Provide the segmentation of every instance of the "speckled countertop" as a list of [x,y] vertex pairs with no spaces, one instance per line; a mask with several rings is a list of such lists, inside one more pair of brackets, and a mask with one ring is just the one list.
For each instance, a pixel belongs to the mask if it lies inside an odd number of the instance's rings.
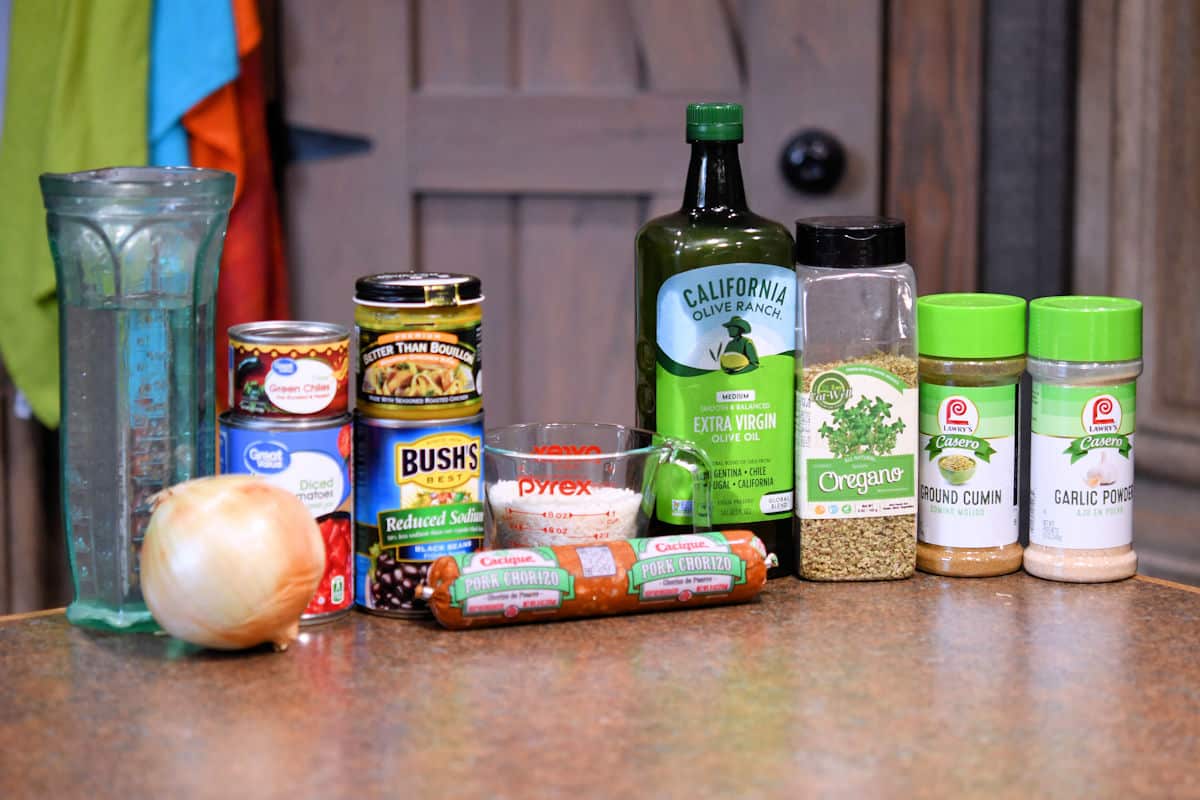
[[162,636],[106,635],[71,628],[59,613],[0,622],[0,794],[6,797],[433,797],[960,796],[1200,796],[1200,593],[1143,579],[1093,586],[1053,584],[1022,575],[986,580],[954,580],[920,575],[905,582],[838,585],[774,581],[759,602],[747,606],[456,633],[417,623],[355,615],[309,632],[289,653],[186,653]]

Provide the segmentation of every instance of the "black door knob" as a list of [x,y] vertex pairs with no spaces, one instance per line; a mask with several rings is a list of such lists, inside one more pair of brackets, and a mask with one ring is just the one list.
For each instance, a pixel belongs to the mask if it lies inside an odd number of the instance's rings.
[[825,194],[832,191],[844,173],[846,161],[845,150],[833,135],[823,130],[812,129],[799,132],[785,146],[781,155],[780,168],[787,183],[798,191],[808,194]]

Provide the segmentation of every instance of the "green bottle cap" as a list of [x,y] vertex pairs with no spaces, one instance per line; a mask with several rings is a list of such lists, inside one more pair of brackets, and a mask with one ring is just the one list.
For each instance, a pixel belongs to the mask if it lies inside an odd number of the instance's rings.
[[729,141],[740,142],[743,138],[743,110],[741,105],[733,103],[695,103],[688,105],[686,117],[686,138],[688,142],[703,141]]
[[1026,301],[1022,298],[1008,295],[979,293],[948,293],[930,295],[918,298],[917,307],[919,353],[925,356],[954,359],[987,359],[1016,357],[1025,354],[1025,325]]
[[1041,298],[1031,301],[1030,309],[1029,355],[1039,359],[1074,362],[1131,361],[1142,357],[1142,303],[1134,299],[1097,296],[1062,296]]

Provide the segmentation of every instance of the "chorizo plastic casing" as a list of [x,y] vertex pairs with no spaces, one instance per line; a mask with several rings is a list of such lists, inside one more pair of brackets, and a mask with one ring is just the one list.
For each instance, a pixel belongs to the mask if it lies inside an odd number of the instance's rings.
[[425,585],[419,590],[442,626],[454,629],[621,614],[744,602],[758,595],[766,581],[767,570],[776,557],[767,554],[763,543],[749,531],[727,531],[698,534],[600,542],[596,544],[483,551],[439,558],[430,567]]

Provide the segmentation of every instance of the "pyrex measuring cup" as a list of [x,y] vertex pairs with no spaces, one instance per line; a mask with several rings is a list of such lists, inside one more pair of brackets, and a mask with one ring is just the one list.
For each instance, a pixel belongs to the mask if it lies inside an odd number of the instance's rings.
[[41,176],[50,245],[56,268],[59,317],[62,501],[75,596],[66,613],[72,623],[111,630],[154,630],[156,626],[142,599],[139,577],[140,549],[155,493],[175,483],[215,472],[215,449],[213,324],[219,260],[234,186],[234,175],[216,170],[135,167]]
[[710,530],[711,467],[705,454],[693,445],[648,431],[615,424],[569,423],[535,423],[492,429],[485,434],[485,544],[490,548],[576,544],[644,536],[655,505],[655,485],[659,467],[670,463],[685,469],[692,474],[692,498],[681,512],[692,514],[695,531]]

